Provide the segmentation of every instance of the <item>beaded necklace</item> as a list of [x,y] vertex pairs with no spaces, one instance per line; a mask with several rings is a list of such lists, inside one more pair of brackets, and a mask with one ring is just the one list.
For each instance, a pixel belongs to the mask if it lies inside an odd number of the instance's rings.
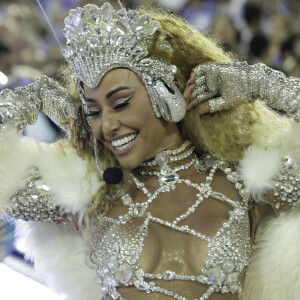
[[[142,182],[132,173],[132,178],[135,185],[148,199],[143,202],[134,202],[129,194],[124,195],[122,199],[123,205],[128,207],[128,212],[115,219],[106,216],[101,224],[96,225],[95,241],[97,250],[98,268],[99,279],[102,287],[103,296],[110,295],[115,299],[124,299],[117,290],[118,285],[134,286],[139,290],[149,293],[160,293],[182,300],[189,300],[177,293],[159,286],[152,281],[153,279],[193,281],[202,284],[208,285],[207,291],[197,299],[202,300],[208,299],[213,292],[230,293],[240,293],[241,285],[238,279],[240,272],[248,263],[248,258],[250,250],[248,234],[247,196],[235,172],[230,169],[227,163],[219,161],[208,155],[202,160],[198,159],[190,142],[185,142],[181,147],[175,150],[168,150],[161,153],[151,160],[142,164],[143,169],[137,171],[141,174],[158,177],[159,187],[151,193]],[[167,270],[162,274],[155,274],[149,273],[142,269],[139,263],[145,240],[148,235],[150,221],[180,232],[192,235],[206,241],[210,250],[201,273],[193,276],[178,274],[171,270]],[[177,224],[193,214],[201,203],[210,197],[215,198],[221,201],[229,203],[233,208],[228,219],[214,236],[209,236],[193,229],[186,225]],[[149,206],[159,195],[175,189],[177,184],[183,184],[197,191],[195,202],[183,213],[170,222],[154,216],[148,210]],[[218,168],[223,171],[228,179],[233,182],[243,197],[242,203],[237,202],[230,199],[221,193],[213,191],[211,187],[215,172]],[[205,170],[209,170],[204,182],[199,184],[187,179],[180,178],[179,171],[187,169],[194,165],[200,173]],[[139,226],[133,226],[131,221],[135,218],[140,218],[143,223]],[[146,167],[154,167],[159,166],[161,170],[149,171]],[[171,162],[179,162],[178,166],[172,168],[167,164]],[[184,158],[187,162],[179,164]]]

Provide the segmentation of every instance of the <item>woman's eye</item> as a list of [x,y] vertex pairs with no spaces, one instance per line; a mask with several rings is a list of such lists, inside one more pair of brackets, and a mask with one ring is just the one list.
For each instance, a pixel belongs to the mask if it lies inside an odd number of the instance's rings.
[[86,116],[90,117],[91,116],[95,116],[100,114],[102,112],[98,110],[97,111],[95,110],[91,110],[93,111],[88,111],[86,112]]
[[132,95],[131,97],[113,106],[115,107],[112,108],[117,109],[124,107],[129,104],[133,97]]

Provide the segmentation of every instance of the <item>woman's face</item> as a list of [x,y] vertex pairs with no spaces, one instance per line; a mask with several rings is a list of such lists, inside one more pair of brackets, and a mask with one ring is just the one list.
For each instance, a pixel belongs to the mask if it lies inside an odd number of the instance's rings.
[[137,167],[141,163],[146,160],[152,158],[163,150],[175,148],[181,145],[182,139],[176,124],[167,122],[162,119],[158,119],[154,114],[149,96],[145,87],[137,75],[132,70],[121,68],[110,70],[103,78],[97,88],[90,88],[84,84],[85,99],[90,117],[93,135],[109,149],[116,157],[123,167],[132,169]]

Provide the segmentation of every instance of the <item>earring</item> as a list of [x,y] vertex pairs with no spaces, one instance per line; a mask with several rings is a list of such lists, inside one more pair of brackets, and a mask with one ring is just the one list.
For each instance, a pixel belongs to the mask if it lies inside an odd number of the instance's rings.
[[103,171],[100,160],[99,153],[99,148],[98,141],[95,136],[93,136],[94,152],[95,159],[97,168],[102,177],[103,177]]
[[162,116],[166,121],[171,122],[178,122],[184,118],[186,111],[186,103],[182,95],[177,87],[174,82],[168,83],[161,79],[159,79],[154,83],[153,88],[154,93],[156,97],[156,102],[160,112]]

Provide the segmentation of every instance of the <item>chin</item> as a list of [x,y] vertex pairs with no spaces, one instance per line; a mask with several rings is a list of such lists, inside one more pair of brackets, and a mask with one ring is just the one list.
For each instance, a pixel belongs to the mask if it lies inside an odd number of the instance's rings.
[[126,169],[133,169],[137,168],[140,164],[142,162],[134,161],[124,161],[118,160],[121,166]]

